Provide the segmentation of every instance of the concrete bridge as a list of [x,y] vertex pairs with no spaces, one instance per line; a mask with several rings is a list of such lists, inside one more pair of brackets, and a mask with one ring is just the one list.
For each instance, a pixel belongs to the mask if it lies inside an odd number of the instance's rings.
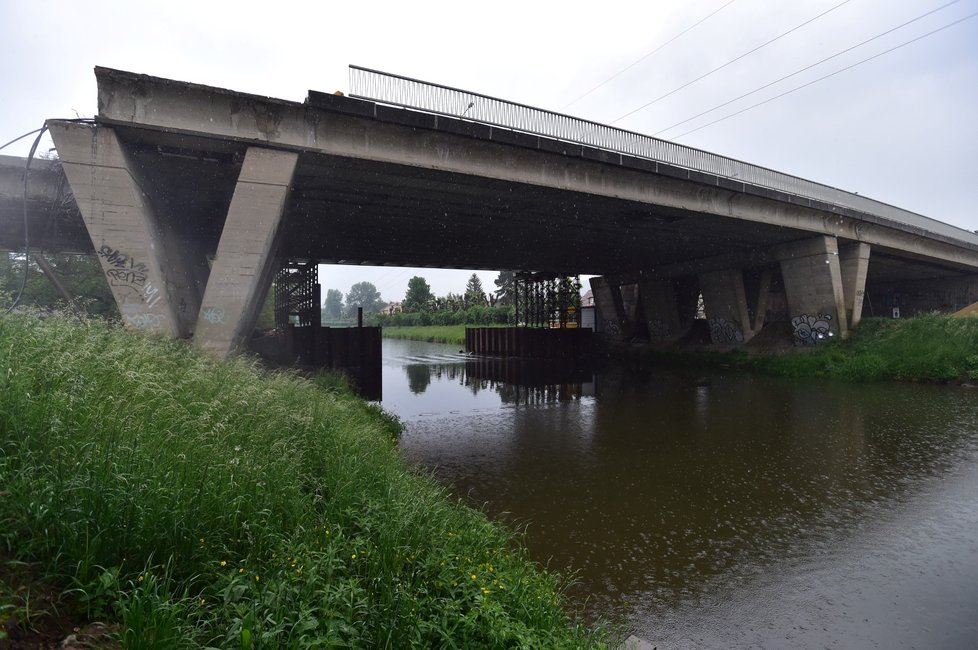
[[[674,342],[690,328],[701,296],[715,344],[741,344],[774,319],[806,345],[847,333],[863,314],[958,309],[978,300],[978,235],[899,208],[753,165],[641,135],[475,94],[353,67],[353,98],[310,91],[305,102],[292,102],[97,67],[99,115],[90,123],[49,121],[61,164],[35,160],[28,199],[32,247],[97,253],[122,315],[132,326],[192,338],[220,356],[234,349],[250,332],[272,276],[283,260],[592,274],[595,301],[610,335]],[[23,249],[22,162],[0,159],[0,248]]]

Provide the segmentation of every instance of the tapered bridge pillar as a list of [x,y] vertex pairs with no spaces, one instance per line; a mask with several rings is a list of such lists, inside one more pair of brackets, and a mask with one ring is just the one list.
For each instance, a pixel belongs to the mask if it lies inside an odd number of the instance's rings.
[[156,179],[136,167],[112,127],[51,121],[49,127],[69,183],[125,324],[137,329],[160,331],[175,337],[190,338],[220,359],[232,352],[251,331],[273,274],[281,221],[298,154],[254,147],[248,149],[232,196],[212,267],[208,272],[205,243],[180,231],[179,215],[166,213],[166,201],[154,200],[152,192],[165,195],[168,188],[157,187]]
[[[848,323],[838,245],[834,237],[821,236],[780,246],[774,249],[775,258],[779,259],[787,299],[788,313],[795,342],[799,345],[814,345],[834,337],[845,338],[848,334]],[[863,287],[865,283],[865,270],[862,275]],[[853,288],[854,302],[856,286],[854,281]],[[868,263],[868,249],[864,258]]]
[[699,283],[710,331],[711,342],[718,345],[736,345],[748,342],[755,333],[752,328],[742,270],[738,269],[704,272],[699,275]]
[[241,343],[253,328],[268,286],[275,271],[274,264],[282,215],[298,157],[293,153],[250,147],[247,152],[235,189],[203,299],[197,322],[195,337],[196,342],[217,356],[224,357]]

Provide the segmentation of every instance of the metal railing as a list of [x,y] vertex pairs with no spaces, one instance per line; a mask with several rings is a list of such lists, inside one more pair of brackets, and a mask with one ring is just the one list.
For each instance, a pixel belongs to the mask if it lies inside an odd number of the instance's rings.
[[805,179],[691,147],[599,123],[449,87],[351,65],[350,70],[350,96],[472,121],[588,146],[668,164],[867,213],[931,233],[978,245],[978,235],[967,230],[885,203]]

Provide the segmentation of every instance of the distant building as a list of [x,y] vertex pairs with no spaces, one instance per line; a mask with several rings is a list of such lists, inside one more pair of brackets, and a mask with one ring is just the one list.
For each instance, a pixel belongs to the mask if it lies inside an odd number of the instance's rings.
[[583,295],[581,299],[581,306],[583,307],[594,306],[594,299],[593,294],[591,289],[588,289]]
[[402,312],[402,302],[390,302],[381,310],[383,314],[390,315]]

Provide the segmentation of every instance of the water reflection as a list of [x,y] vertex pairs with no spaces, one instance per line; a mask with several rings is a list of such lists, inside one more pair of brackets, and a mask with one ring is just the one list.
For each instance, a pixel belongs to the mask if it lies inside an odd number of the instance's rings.
[[[978,551],[969,522],[978,522],[978,470],[950,493],[947,477],[978,466],[978,420],[972,394],[940,387],[901,385],[858,386],[810,381],[789,381],[725,372],[707,374],[619,368],[603,369],[590,381],[519,386],[457,357],[438,361],[423,400],[438,394],[437,404],[400,399],[385,377],[385,403],[408,422],[400,447],[408,461],[427,468],[470,503],[527,526],[527,543],[535,559],[578,578],[571,594],[583,616],[621,618],[663,647],[723,647],[727,638],[774,647],[790,633],[800,647],[832,645],[827,637],[779,628],[785,620],[842,630],[856,613],[885,619],[897,584],[929,595],[927,604],[879,625],[872,642],[897,647],[903,644],[896,630],[918,645],[935,645],[906,629],[936,626],[937,611],[958,636],[974,631],[978,609]],[[886,556],[875,563],[865,560],[866,547],[885,549]],[[962,558],[969,560],[954,569],[960,580],[949,582],[946,569]],[[937,540],[930,545],[889,543],[903,538]],[[837,590],[861,591],[859,599],[838,597]],[[939,496],[922,506],[922,496],[936,491]],[[708,628],[715,614],[725,627]],[[767,632],[753,626],[767,616]],[[948,503],[959,503],[953,516],[946,513]],[[902,578],[911,565],[922,572]]]

